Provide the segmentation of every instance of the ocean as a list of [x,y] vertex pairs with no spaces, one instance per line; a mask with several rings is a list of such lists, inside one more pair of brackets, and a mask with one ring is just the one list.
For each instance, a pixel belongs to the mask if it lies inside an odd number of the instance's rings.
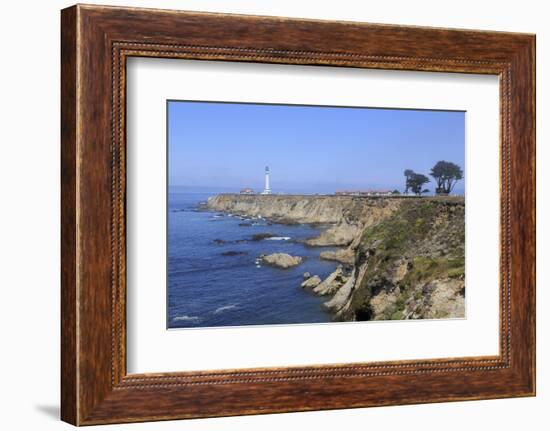
[[[319,252],[333,249],[329,247],[308,247],[297,241],[319,235],[319,227],[307,225],[293,225],[271,224],[264,219],[244,220],[240,216],[197,210],[198,206],[216,193],[168,192],[168,309],[167,328],[185,328],[329,322],[331,318],[330,314],[321,308],[321,304],[328,300],[300,287],[304,271],[324,278],[336,269],[337,262],[319,260]],[[304,257],[302,264],[289,269],[281,269],[259,264],[257,260],[259,255],[281,252]],[[270,234],[273,238],[253,239],[257,234]]]

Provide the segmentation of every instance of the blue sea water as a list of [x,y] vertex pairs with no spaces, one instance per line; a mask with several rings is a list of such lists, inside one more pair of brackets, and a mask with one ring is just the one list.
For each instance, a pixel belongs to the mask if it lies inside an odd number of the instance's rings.
[[[242,220],[239,216],[197,210],[199,204],[214,194],[178,192],[169,192],[168,199],[168,305],[167,327],[180,328],[329,322],[331,316],[321,308],[322,302],[328,300],[300,287],[304,271],[325,278],[335,269],[337,263],[319,260],[319,253],[328,248],[308,247],[296,241],[318,235],[318,228],[307,225],[292,225],[270,224],[265,220]],[[256,260],[259,255],[282,252],[305,257],[303,264],[285,270],[257,264]],[[269,233],[282,239],[252,240],[252,235],[261,233]]]

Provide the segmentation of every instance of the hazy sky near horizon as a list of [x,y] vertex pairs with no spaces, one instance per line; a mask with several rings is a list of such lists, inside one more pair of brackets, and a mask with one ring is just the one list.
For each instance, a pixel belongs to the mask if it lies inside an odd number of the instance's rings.
[[[440,111],[249,104],[205,102],[168,101],[168,179],[170,187],[185,186],[191,190],[216,192],[237,191],[247,186],[257,190],[263,189],[264,169],[267,164],[271,170],[271,187],[274,192],[331,193],[337,190],[352,189],[404,189],[404,169],[410,169],[428,176],[432,166],[439,160],[451,161],[462,167],[465,173],[465,113],[458,111]],[[454,192],[464,193],[464,180],[456,185]],[[434,182],[432,177],[426,187],[433,192]]]

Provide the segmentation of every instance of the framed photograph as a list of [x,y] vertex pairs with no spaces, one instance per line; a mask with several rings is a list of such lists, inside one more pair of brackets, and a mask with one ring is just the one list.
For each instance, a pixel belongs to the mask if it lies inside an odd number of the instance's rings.
[[62,10],[62,155],[62,420],[82,425],[528,396],[535,395],[535,35],[523,34],[81,5]]

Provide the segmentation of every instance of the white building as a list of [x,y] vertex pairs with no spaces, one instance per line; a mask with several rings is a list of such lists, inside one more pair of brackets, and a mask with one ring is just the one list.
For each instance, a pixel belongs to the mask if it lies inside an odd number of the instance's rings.
[[266,166],[265,169],[265,183],[264,190],[260,193],[263,195],[269,195],[271,194],[270,183],[270,173],[269,166]]

